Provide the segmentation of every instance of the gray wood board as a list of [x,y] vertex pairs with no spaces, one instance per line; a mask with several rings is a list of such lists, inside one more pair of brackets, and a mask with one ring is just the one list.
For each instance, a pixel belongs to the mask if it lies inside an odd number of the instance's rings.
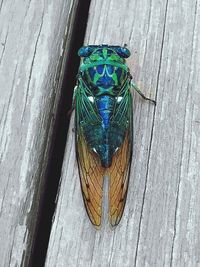
[[2,0],[0,6],[0,33],[1,38],[0,49],[0,260],[0,266],[28,266],[31,245],[32,245],[38,210],[38,205],[43,185],[44,175],[54,119],[60,92],[59,78],[62,72],[64,45],[71,35],[70,26],[76,9],[77,1],[70,0],[66,1],[62,0],[54,1],[50,0],[40,1],[21,1]]
[[74,145],[73,118],[70,126],[56,210],[49,245],[46,262],[46,266],[136,266],[140,267],[147,266],[200,266],[200,174],[200,94],[199,90],[200,82],[200,52],[199,47],[200,25],[200,2],[187,0],[177,1],[172,0],[130,1],[107,0],[99,1],[94,0],[91,4],[85,44],[117,44],[122,45],[126,43],[132,52],[132,56],[128,61],[134,79],[140,86],[145,94],[157,99],[157,107],[144,101],[134,92],[134,130],[133,159],[128,196],[124,215],[118,227],[111,230],[106,222],[98,232],[91,225],[85,211],[81,195]]

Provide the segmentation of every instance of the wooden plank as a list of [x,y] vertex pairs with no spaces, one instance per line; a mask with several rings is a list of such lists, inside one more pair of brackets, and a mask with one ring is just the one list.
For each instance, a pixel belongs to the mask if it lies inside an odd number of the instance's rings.
[[170,266],[199,266],[199,229],[200,215],[199,208],[200,204],[199,189],[200,184],[199,169],[200,159],[199,146],[200,130],[199,105],[200,97],[199,93],[200,53],[198,48],[200,27],[199,2],[193,3],[189,0],[175,1],[171,0],[133,1],[104,0],[100,1],[92,1],[85,43],[90,44],[98,44],[105,43],[122,45],[126,43],[132,52],[132,56],[128,62],[135,81],[139,83],[146,95],[157,96],[157,105],[155,109],[151,104],[142,101],[135,93],[134,106],[134,151],[129,192],[126,206],[123,218],[119,226],[112,230],[105,223],[98,232],[92,227],[86,214],[82,200],[74,148],[73,117],[71,122],[62,173],[60,189],[49,245],[46,262],[46,266]]
[[66,40],[70,41],[71,29],[77,4],[77,0],[39,1],[20,1],[2,0],[0,6],[0,30],[1,34],[0,55],[0,141],[0,239],[0,256],[1,266],[28,266],[31,246],[33,241],[38,209],[38,204],[44,180],[44,174],[52,133],[52,127],[54,123],[54,116],[60,95],[60,89],[59,80],[62,75],[64,62],[63,51]]
[[148,175],[140,231],[140,237],[138,247],[137,266],[182,266],[199,266],[200,262],[200,256],[199,252],[200,240],[199,232],[200,214],[199,208],[200,202],[199,194],[200,182],[200,155],[199,151],[200,137],[199,117],[200,111],[200,96],[199,92],[200,80],[200,69],[199,64],[200,58],[199,41],[200,31],[199,27],[200,21],[200,3],[188,1],[169,1],[167,9],[166,24],[158,88],[158,103],[155,115]]

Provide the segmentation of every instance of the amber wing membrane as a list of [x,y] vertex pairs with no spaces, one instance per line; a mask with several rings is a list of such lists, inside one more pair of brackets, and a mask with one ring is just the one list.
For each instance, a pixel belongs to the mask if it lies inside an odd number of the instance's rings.
[[108,172],[110,178],[109,193],[109,219],[112,226],[116,226],[119,223],[122,216],[126,200],[128,185],[129,180],[130,162],[131,161],[132,141],[131,137],[127,131],[127,133],[125,139],[122,145],[118,151],[117,151],[113,157],[112,164]]
[[90,219],[93,225],[98,229],[101,223],[102,209],[103,187],[103,179],[105,170],[102,166],[99,158],[89,147],[86,142],[83,134],[79,134],[77,138],[78,138],[77,143],[77,150],[79,170],[82,190],[83,197],[86,209]]

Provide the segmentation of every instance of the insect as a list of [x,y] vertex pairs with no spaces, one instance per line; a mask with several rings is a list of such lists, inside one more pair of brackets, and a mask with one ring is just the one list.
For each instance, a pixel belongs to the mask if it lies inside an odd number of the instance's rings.
[[132,77],[125,60],[130,56],[130,52],[126,47],[105,45],[88,45],[80,48],[78,54],[82,59],[77,78],[77,84],[74,91],[75,123],[76,152],[82,191],[83,198],[87,213],[93,225],[98,229],[101,224],[102,214],[103,180],[105,175],[109,176],[109,219],[111,226],[117,226],[122,216],[125,205],[129,180],[129,175],[132,157],[133,131],[133,113],[131,87],[137,91],[144,99],[151,101],[155,104],[155,101],[144,96],[136,84],[131,83]]

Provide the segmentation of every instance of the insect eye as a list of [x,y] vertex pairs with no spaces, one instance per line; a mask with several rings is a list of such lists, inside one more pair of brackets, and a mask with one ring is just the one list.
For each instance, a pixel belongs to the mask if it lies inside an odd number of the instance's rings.
[[118,47],[116,50],[117,53],[120,57],[127,58],[129,57],[131,53],[130,52],[127,48],[123,47]]
[[90,56],[93,51],[94,51],[94,48],[90,46],[84,46],[80,48],[78,52],[78,55],[81,57],[86,57]]

